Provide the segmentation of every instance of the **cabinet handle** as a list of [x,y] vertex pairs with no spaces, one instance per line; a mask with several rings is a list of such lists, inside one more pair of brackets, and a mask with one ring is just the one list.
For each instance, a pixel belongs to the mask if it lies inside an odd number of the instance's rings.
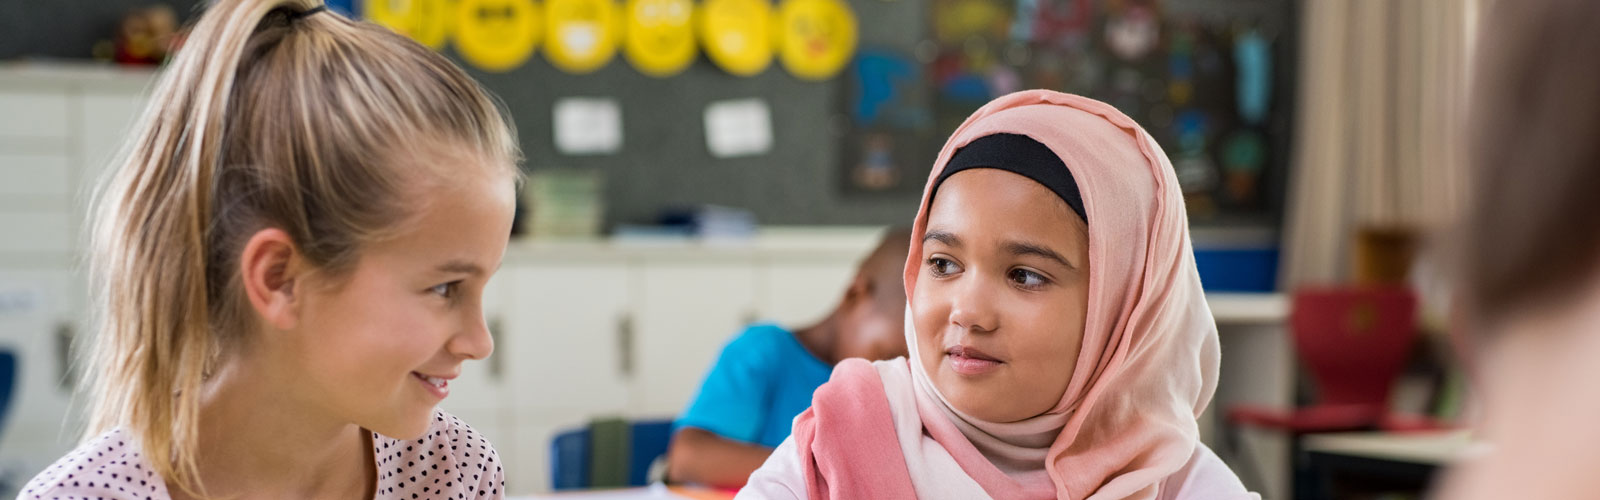
[[616,330],[616,338],[618,351],[619,373],[625,379],[632,377],[635,367],[635,335],[632,315],[624,313],[618,319]]
[[58,388],[63,392],[71,392],[76,385],[75,375],[72,369],[73,362],[72,355],[75,336],[75,330],[71,321],[60,321],[56,326],[53,335],[55,342],[55,352],[57,359],[57,376]]
[[[488,374],[491,381],[496,382],[501,380],[503,372],[505,354],[497,356],[493,355],[489,356],[488,363]],[[500,332],[502,328],[502,319],[498,316],[493,316],[487,322],[486,327],[494,345],[500,347],[502,343],[502,336]]]

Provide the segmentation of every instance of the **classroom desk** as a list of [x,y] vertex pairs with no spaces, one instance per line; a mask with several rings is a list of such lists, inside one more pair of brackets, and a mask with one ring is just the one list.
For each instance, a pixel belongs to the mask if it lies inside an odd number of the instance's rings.
[[1281,325],[1287,318],[1289,304],[1286,295],[1279,293],[1248,293],[1210,292],[1205,295],[1215,320],[1220,325],[1275,324]]
[[1473,441],[1467,430],[1396,433],[1374,432],[1360,432],[1307,435],[1302,442],[1303,449],[1308,455],[1308,463],[1318,483],[1314,489],[1327,498],[1341,498],[1359,495],[1395,494],[1420,495],[1428,489],[1437,473],[1443,468],[1480,449],[1482,445]]
[[1303,440],[1303,447],[1307,452],[1346,456],[1401,463],[1408,463],[1439,466],[1448,465],[1467,454],[1480,445],[1471,439],[1470,432],[1463,430],[1396,433],[1376,432],[1365,432],[1314,434],[1306,436]]
[[507,500],[732,500],[734,493],[721,490],[674,486],[669,487],[657,484],[646,487],[587,491],[571,491],[528,496],[509,496]]

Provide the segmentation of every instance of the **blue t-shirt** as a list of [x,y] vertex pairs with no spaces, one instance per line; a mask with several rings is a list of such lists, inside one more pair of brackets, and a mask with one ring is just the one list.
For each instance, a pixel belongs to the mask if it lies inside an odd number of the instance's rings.
[[778,326],[762,324],[750,326],[726,345],[685,413],[675,422],[675,427],[693,427],[705,430],[731,440],[776,447],[791,434],[792,420],[810,406],[813,392],[830,378],[832,367],[812,355],[792,333]]

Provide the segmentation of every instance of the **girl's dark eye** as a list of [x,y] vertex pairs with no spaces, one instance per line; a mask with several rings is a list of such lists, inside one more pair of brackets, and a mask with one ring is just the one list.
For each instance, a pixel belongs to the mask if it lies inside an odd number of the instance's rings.
[[930,268],[930,273],[936,277],[941,277],[960,272],[961,270],[959,266],[950,260],[938,257],[933,257],[928,260],[928,264]]
[[1041,287],[1049,283],[1048,279],[1038,273],[1024,269],[1013,269],[1008,274],[1008,278],[1016,285],[1024,288],[1033,289]]

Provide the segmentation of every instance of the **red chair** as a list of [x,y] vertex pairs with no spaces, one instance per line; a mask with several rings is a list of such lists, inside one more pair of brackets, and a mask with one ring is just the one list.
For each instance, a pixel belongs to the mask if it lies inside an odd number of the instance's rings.
[[1298,359],[1309,375],[1316,392],[1316,404],[1291,410],[1245,405],[1231,407],[1227,417],[1232,424],[1280,430],[1295,435],[1301,434],[1385,428],[1385,422],[1407,420],[1389,416],[1389,399],[1392,386],[1404,369],[1416,339],[1416,297],[1408,288],[1342,288],[1309,288],[1296,291],[1292,299],[1289,325]]
[[[1226,417],[1232,425],[1227,436],[1233,453],[1242,453],[1237,428],[1252,427],[1283,432],[1291,438],[1295,498],[1321,498],[1313,473],[1300,465],[1299,438],[1305,434],[1352,431],[1405,431],[1438,429],[1448,427],[1428,417],[1392,415],[1389,402],[1392,388],[1405,369],[1417,339],[1417,298],[1409,289],[1398,287],[1328,287],[1299,289],[1292,295],[1289,325],[1297,357],[1315,390],[1314,405],[1288,409],[1247,405],[1231,406]],[[1258,464],[1244,460],[1245,470],[1261,480]]]

